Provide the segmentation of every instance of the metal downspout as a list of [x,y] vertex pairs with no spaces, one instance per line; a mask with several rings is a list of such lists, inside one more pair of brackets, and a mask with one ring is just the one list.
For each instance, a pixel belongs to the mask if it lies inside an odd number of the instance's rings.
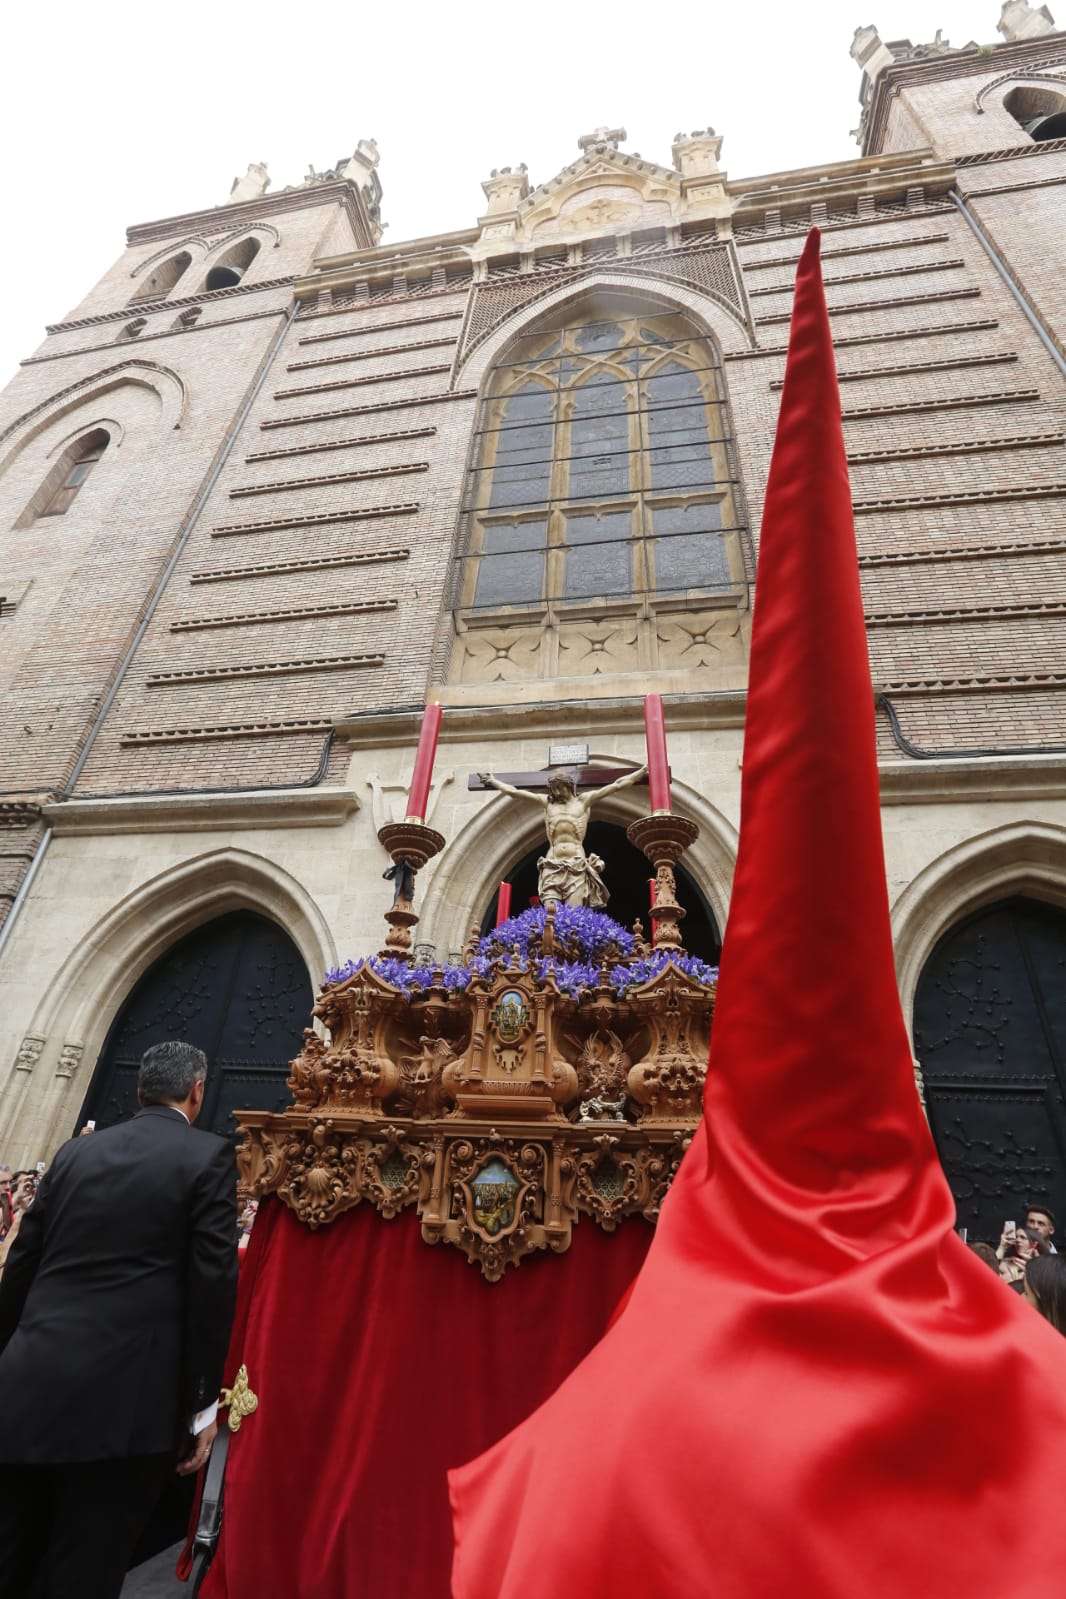
[[1024,296],[1003,262],[995,246],[966,202],[955,189],[948,190],[948,197],[955,205],[978,241],[995,270],[1063,377],[1066,377],[1066,360],[1042,320]]

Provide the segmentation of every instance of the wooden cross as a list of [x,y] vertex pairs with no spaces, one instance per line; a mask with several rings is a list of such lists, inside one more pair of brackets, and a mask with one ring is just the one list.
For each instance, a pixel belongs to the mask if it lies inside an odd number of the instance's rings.
[[[637,767],[632,763],[628,765],[611,768],[600,768],[592,766],[567,766],[532,772],[494,772],[492,775],[516,788],[547,791],[549,778],[555,773],[564,772],[573,779],[577,788],[593,788],[604,787]],[[468,775],[468,791],[491,789],[476,772]],[[645,774],[635,786],[647,785],[649,779]]]

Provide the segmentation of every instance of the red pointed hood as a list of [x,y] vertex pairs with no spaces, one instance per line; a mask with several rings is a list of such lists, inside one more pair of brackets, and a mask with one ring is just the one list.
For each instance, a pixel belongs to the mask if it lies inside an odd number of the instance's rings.
[[[913,1204],[933,1205],[943,1226],[949,1226],[955,1209],[939,1169],[916,1091],[913,1064],[896,985],[881,835],[873,698],[834,359],[814,230],[800,258],[781,409],[764,509],[757,573],[743,761],[740,848],[723,954],[707,1088],[705,1126],[739,1210],[756,1203],[771,1234],[762,1245],[790,1250],[789,1237],[800,1226],[799,1252],[810,1262],[807,1196],[822,1198],[826,1226],[847,1252],[869,1252],[915,1224]],[[921,1197],[914,1189],[919,1172],[929,1184]]]
[[456,1533],[454,1599],[741,1599],[1044,1599],[1062,1589],[1066,1547],[1060,1485],[1066,1470],[1066,1342],[953,1235],[953,1207],[920,1110],[895,982],[881,844],[871,688],[834,364],[818,260],[818,234],[812,232],[799,264],[786,379],[763,524],[754,615],[738,867],[724,948],[703,1121],[666,1200],[653,1244],[624,1308],[600,1343],[545,1404],[489,1452],[450,1476]]

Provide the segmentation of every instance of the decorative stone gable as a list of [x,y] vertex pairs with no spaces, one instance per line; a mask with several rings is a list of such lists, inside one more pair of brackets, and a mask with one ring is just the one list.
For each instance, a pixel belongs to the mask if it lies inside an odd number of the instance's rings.
[[524,166],[499,169],[483,185],[489,208],[480,221],[481,235],[472,252],[476,258],[494,255],[504,246],[538,246],[559,240],[568,244],[604,232],[629,233],[677,225],[684,219],[710,217],[728,220],[731,210],[718,160],[722,140],[710,129],[676,137],[673,148],[674,168],[667,168],[617,148],[626,137],[624,129],[598,129],[578,140],[582,155],[551,180],[530,190]]

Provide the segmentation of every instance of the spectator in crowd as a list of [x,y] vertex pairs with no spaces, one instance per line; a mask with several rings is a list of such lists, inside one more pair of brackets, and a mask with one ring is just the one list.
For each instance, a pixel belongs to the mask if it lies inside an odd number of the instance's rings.
[[2,1275],[8,1256],[18,1235],[23,1216],[33,1203],[36,1193],[38,1181],[38,1172],[29,1170],[17,1171],[13,1174],[10,1201],[11,1219],[0,1246],[0,1277]]
[[1032,1258],[1025,1268],[1024,1297],[1061,1333],[1066,1334],[1066,1257],[1051,1254]]
[[1052,1211],[1040,1203],[1028,1206],[1026,1218],[1026,1229],[1031,1237],[1035,1234],[1046,1241],[1052,1254],[1057,1253],[1053,1238],[1055,1231],[1055,1220]]
[[1000,1263],[995,1250],[990,1244],[979,1241],[970,1242],[968,1247],[994,1271],[999,1275]]
[[241,1212],[238,1223],[238,1250],[243,1253],[247,1249],[257,1213],[259,1201],[255,1198],[248,1198]]
[[995,1252],[999,1262],[1000,1274],[1013,1290],[1020,1294],[1024,1293],[1025,1268],[1029,1260],[1038,1253],[1037,1247],[1024,1228],[1017,1228],[1011,1221],[1004,1226],[999,1244]]
[[236,1174],[233,1148],[224,1138],[190,1131],[202,1104],[208,1062],[194,1046],[172,1041],[147,1050],[137,1078],[141,1109],[132,1119],[62,1146],[23,1217],[0,1286],[0,1599],[117,1599],[133,1549],[170,1472],[192,1473],[206,1461],[216,1430],[217,1399],[235,1302],[238,1265],[236,1247]]

